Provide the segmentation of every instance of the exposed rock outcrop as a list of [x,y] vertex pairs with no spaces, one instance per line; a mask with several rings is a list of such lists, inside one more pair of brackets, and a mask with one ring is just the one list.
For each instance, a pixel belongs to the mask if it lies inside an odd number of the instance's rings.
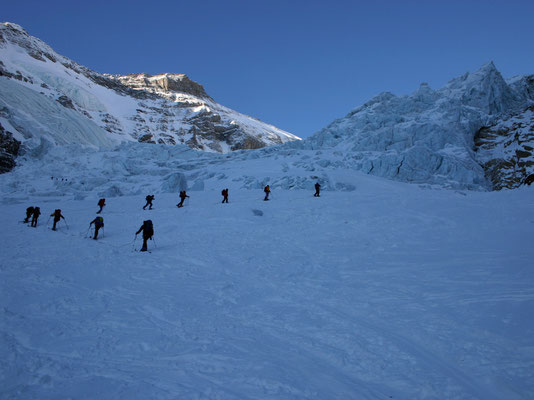
[[498,190],[505,188],[514,189],[525,183],[527,177],[534,173],[534,105],[521,112],[512,115],[492,125],[483,127],[477,131],[474,141],[477,160],[482,164],[486,175],[493,185],[493,189]]
[[167,73],[156,75],[151,75],[144,73],[139,74],[119,75],[108,75],[117,80],[123,85],[136,90],[146,91],[158,94],[162,91],[168,93],[186,93],[200,98],[211,99],[204,90],[203,86],[191,80],[184,74],[173,74]]
[[3,126],[0,123],[0,173],[8,172],[14,168],[16,164],[14,159],[17,157],[21,143],[15,139],[13,137],[12,133],[5,130]]

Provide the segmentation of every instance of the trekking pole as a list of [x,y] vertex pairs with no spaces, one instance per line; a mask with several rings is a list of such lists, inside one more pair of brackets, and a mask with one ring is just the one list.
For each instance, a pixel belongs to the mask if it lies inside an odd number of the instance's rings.
[[105,227],[102,227],[102,232],[103,230],[102,237],[103,239],[105,236]]
[[67,223],[65,218],[63,218],[63,220],[65,223],[68,230],[70,230],[68,223]]
[[157,248],[158,247],[155,240],[155,239],[153,235],[152,239],[154,243],[155,248]]
[[135,243],[137,238],[137,234],[136,233],[132,246],[132,252],[135,251]]
[[85,234],[85,238],[87,238],[89,234],[91,227],[91,225],[90,225]]
[[46,226],[48,226],[48,224],[52,216],[49,216],[49,217],[46,223]]

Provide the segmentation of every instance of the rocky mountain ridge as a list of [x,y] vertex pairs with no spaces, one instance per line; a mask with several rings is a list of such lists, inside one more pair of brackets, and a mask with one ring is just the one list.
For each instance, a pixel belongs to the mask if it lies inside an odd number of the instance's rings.
[[[270,125],[227,108],[215,102],[205,91],[203,87],[183,74],[132,74],[123,76],[97,73],[55,52],[50,46],[30,35],[19,25],[3,22],[0,26],[0,121],[21,141],[38,140],[42,137],[57,144],[78,142],[96,145],[129,141],[168,144],[183,143],[192,148],[206,151],[224,153],[235,150],[259,148],[294,140],[299,138]],[[33,100],[31,106],[24,98]],[[58,110],[57,105],[68,110]],[[28,118],[28,113],[32,114],[33,118]]]

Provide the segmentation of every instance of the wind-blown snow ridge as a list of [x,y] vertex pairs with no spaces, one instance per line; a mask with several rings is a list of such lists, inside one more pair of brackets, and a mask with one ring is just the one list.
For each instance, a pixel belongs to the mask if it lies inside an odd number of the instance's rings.
[[[37,143],[42,136],[52,143],[61,144],[85,143],[98,146],[127,141],[136,141],[167,144],[183,143],[193,148],[211,152],[225,153],[233,150],[258,148],[300,139],[294,135],[218,104],[208,96],[203,87],[183,74],[133,74],[122,76],[96,73],[55,52],[52,48],[40,40],[31,36],[21,26],[3,22],[0,26],[0,124],[11,128],[17,139]],[[19,100],[29,95],[34,100],[31,104],[21,105]],[[25,110],[30,106],[36,112],[30,116]],[[58,125],[58,120],[69,120]]]

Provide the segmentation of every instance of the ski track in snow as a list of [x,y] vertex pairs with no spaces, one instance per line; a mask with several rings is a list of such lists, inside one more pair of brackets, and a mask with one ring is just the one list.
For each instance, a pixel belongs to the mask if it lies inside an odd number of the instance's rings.
[[[32,198],[31,204],[40,205],[43,212],[37,230],[20,223],[28,204],[5,199],[2,208],[6,229],[2,230],[0,338],[0,399],[135,399],[528,399],[534,391],[534,325],[530,314],[534,304],[532,189],[486,193],[427,190],[414,186],[365,178],[354,192],[325,192],[317,199],[308,191],[274,191],[272,201],[263,202],[261,190],[230,191],[230,204],[221,205],[218,191],[191,192],[183,210],[175,207],[177,195],[157,194],[153,210],[143,212],[144,196],[109,198],[104,209],[105,232],[98,242],[84,238],[99,199]],[[149,255],[132,251],[142,243],[133,236],[145,218],[154,220],[155,241],[149,241]],[[61,221],[58,233],[46,228],[45,222],[54,208],[62,208],[70,229]]]

